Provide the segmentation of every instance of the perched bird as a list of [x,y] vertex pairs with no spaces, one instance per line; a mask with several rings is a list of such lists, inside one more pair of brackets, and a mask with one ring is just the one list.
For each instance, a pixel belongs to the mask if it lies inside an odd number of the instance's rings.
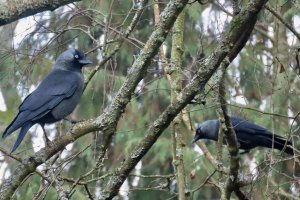
[[20,144],[28,130],[35,124],[40,124],[43,129],[47,144],[49,142],[44,127],[45,124],[50,124],[62,120],[73,111],[78,103],[83,92],[84,80],[82,72],[82,66],[93,63],[86,58],[84,54],[80,51],[75,49],[69,49],[61,54],[54,65],[52,70],[32,93],[27,96],[19,107],[19,112],[12,122],[5,130],[2,137],[5,138],[16,130],[21,128],[17,139],[11,151],[11,152],[15,151]]
[[[287,141],[282,137],[272,133],[265,128],[250,122],[244,119],[233,117],[230,117],[231,123],[235,131],[237,139],[239,143],[239,148],[245,150],[245,153],[249,152],[252,149],[256,147],[263,147],[272,148],[280,150],[284,150],[285,153],[292,155],[294,154],[291,141]],[[200,124],[196,131],[195,137],[192,142],[195,142],[200,139],[207,139],[217,141],[218,137],[219,128],[220,124],[218,119],[213,120],[209,120],[204,122]],[[223,143],[226,144],[225,137]]]

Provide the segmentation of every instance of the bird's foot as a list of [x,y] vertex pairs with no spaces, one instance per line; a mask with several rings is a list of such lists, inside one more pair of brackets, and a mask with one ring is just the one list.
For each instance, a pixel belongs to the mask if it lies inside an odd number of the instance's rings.
[[50,144],[51,140],[45,135],[44,134],[45,138],[46,146],[48,146]]
[[49,145],[51,141],[47,136],[46,129],[45,131],[44,124],[41,125],[41,126],[43,130],[43,133],[45,138],[46,146],[48,146]]

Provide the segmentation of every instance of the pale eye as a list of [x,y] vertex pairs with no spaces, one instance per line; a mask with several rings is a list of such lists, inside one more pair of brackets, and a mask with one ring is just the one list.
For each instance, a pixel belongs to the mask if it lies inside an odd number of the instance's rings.
[[78,59],[80,57],[76,54],[75,53],[74,58]]

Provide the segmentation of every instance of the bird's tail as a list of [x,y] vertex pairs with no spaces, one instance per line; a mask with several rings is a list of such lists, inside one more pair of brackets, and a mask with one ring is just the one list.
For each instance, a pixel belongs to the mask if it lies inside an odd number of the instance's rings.
[[291,141],[287,141],[280,137],[276,137],[275,135],[274,142],[274,148],[282,151],[283,149],[285,153],[292,155],[294,155],[294,149],[293,149]]
[[15,151],[18,147],[23,139],[27,132],[33,125],[33,123],[32,122],[28,122],[26,123],[22,126],[22,127],[17,139],[11,151],[11,153]]
[[7,127],[3,133],[2,138],[5,138],[9,135],[16,130],[17,130],[14,126],[14,122],[15,121],[11,122],[11,124]]
[[[22,125],[23,127],[24,121],[20,120],[20,113],[19,113],[10,124],[5,130],[3,133],[2,138],[5,138],[16,130],[20,128]],[[21,113],[21,117],[22,119],[22,115]]]

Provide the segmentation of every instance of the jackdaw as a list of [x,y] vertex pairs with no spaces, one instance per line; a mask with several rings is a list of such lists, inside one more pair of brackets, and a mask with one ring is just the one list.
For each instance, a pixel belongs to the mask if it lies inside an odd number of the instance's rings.
[[62,120],[73,111],[78,103],[83,92],[84,80],[82,72],[82,66],[93,63],[85,57],[84,53],[76,49],[69,49],[61,54],[54,65],[52,70],[32,93],[27,96],[19,107],[19,111],[17,115],[11,123],[5,130],[2,137],[5,138],[16,130],[21,128],[17,139],[11,151],[14,152],[20,144],[28,130],[36,123],[40,124],[43,130],[47,143],[48,141],[44,127],[45,124],[50,124]]
[[[294,154],[291,141],[288,141],[284,138],[278,135],[272,133],[265,128],[255,124],[243,119],[237,117],[231,116],[230,120],[236,134],[237,139],[239,143],[239,148],[245,150],[244,154],[248,152],[252,149],[259,146],[263,147],[272,148],[280,150],[284,150],[285,153],[292,155]],[[200,139],[207,139],[217,141],[218,139],[219,128],[220,124],[218,119],[213,120],[209,120],[204,122],[200,124],[196,131],[195,137],[192,142],[195,142]],[[222,143],[226,144],[225,137]]]

